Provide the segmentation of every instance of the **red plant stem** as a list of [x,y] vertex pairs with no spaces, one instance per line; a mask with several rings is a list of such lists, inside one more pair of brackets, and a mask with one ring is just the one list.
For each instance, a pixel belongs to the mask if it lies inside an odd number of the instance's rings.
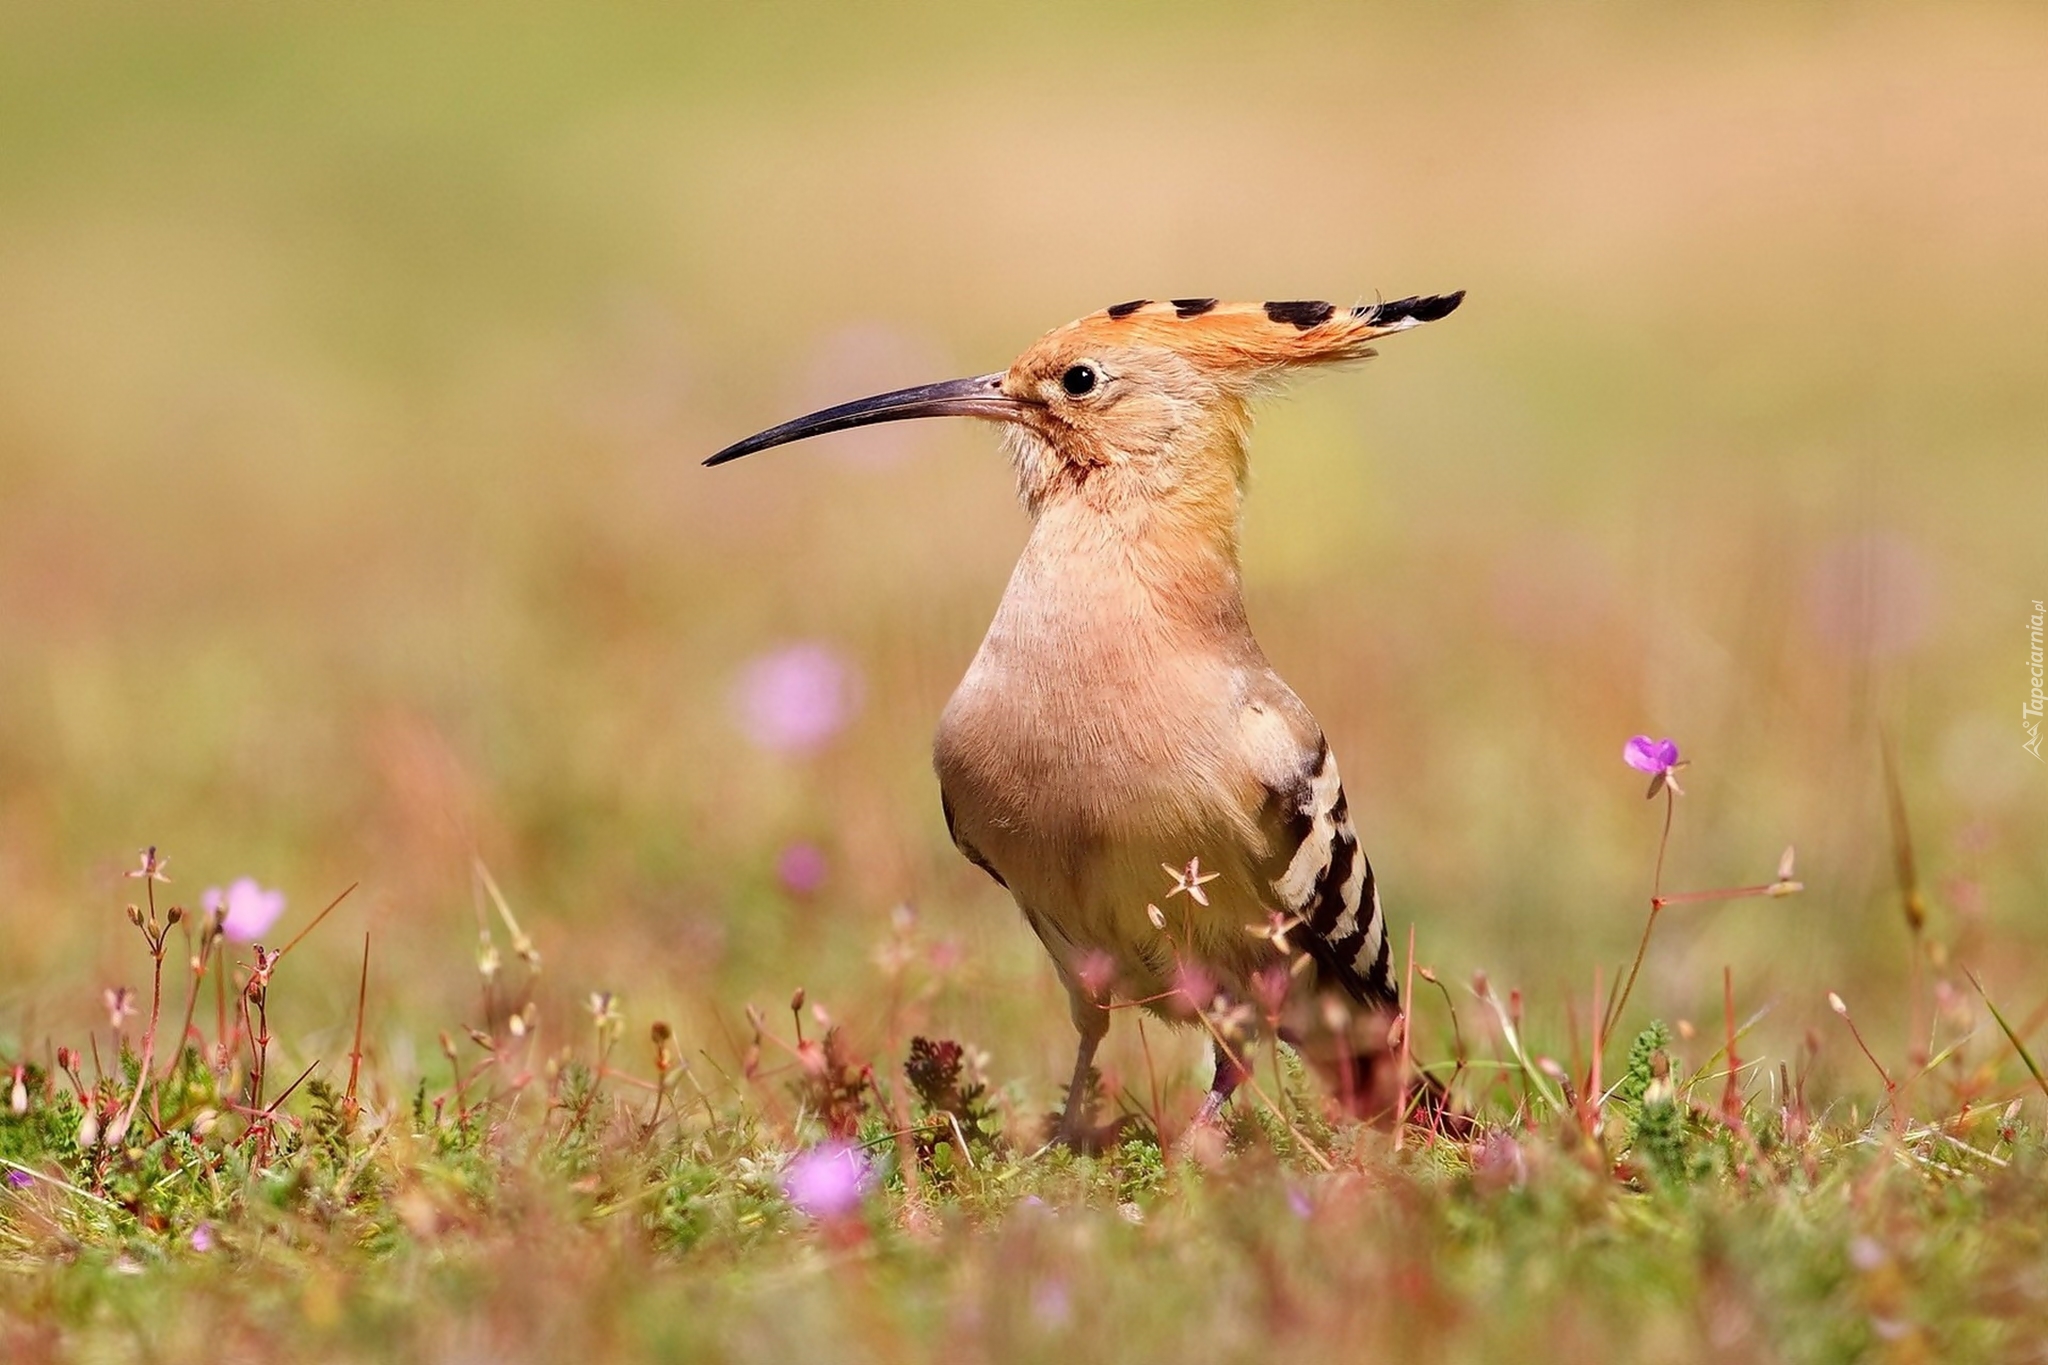
[[1675,790],[1667,781],[1664,792],[1667,799],[1665,818],[1663,824],[1653,876],[1653,901],[1661,897],[1661,879],[1667,851],[1669,838],[1675,812]]
[[[260,1113],[264,1110],[262,1098],[269,1037],[267,1025],[267,981],[261,981],[255,992],[255,1019],[250,1035],[254,1060],[250,1082],[250,1107]],[[270,1135],[268,1117],[257,1120],[258,1143],[257,1164],[261,1165],[267,1157]],[[243,1013],[247,1014],[249,993],[245,987]],[[252,978],[252,984],[257,984],[259,978]]]
[[1742,1121],[1739,1085],[1741,1063],[1737,1050],[1737,1039],[1732,986],[1732,968],[1724,964],[1724,1010],[1728,1077],[1722,1103],[1724,1121],[1732,1128],[1739,1128]]
[[1604,1037],[1612,1026],[1619,1023],[1624,1008],[1631,993],[1647,951],[1657,917],[1664,905],[1661,899],[1653,898],[1640,942],[1628,974],[1621,990],[1611,1005],[1609,1018],[1602,1030]]
[[1591,1058],[1585,1091],[1590,1109],[1589,1135],[1597,1134],[1599,1121],[1599,1104],[1603,1089],[1602,1055],[1606,1039],[1601,1001],[1601,972],[1597,962],[1594,968],[1590,1021],[1595,1031],[1591,1044]]
[[1880,1076],[1893,1111],[1893,1123],[1895,1128],[1904,1128],[1904,1115],[1896,1100],[1898,1085],[1868,1046],[1851,1016],[1845,1012],[1841,1014],[1859,1047]]
[[1776,888],[1772,884],[1745,887],[1721,888],[1690,892],[1674,893],[1656,898],[1660,907],[1770,895]]
[[1642,937],[1625,983],[1615,999],[1600,1031],[1603,1037],[1611,1035],[1613,1027],[1619,1023],[1645,957],[1658,914],[1667,902],[1661,891],[1661,881],[1675,809],[1675,793],[1667,782],[1665,788],[1666,808],[1653,876],[1653,886],[1649,912]]
[[165,1075],[165,1080],[174,1072],[190,1037],[196,1008],[196,998],[205,974],[206,962],[214,941],[214,936],[202,931],[198,956],[194,961],[192,982],[188,995],[188,1000],[176,1047],[173,1051]]
[[225,987],[229,973],[224,964],[223,969],[215,974],[216,986],[216,1024],[215,1045],[217,1050],[216,1063],[223,1072],[227,1069],[231,1054],[228,1043],[227,1015],[225,1005]]
[[291,940],[275,956],[280,959],[287,954],[316,929],[323,920],[344,900],[356,889],[359,883],[352,883],[331,901]]
[[[597,1025],[598,1039],[597,1062],[593,1082],[575,1116],[564,1131],[564,1136],[580,1127],[587,1117],[597,1097],[599,1086],[608,1074],[608,1061],[611,1045],[605,1025],[601,1022]],[[467,1118],[466,1109],[461,1116]]]
[[296,1079],[279,1094],[263,1112],[267,1116],[275,1114],[278,1109],[319,1064],[317,1060],[309,1064]]
[[[1210,1035],[1217,1049],[1243,1076],[1243,1082],[1281,1123],[1296,1142],[1326,1172],[1335,1171],[1335,1164],[1302,1132],[1282,1107],[1264,1091],[1250,1066],[1225,1037],[1207,1011],[1197,1007],[1194,1012],[1195,1018]],[[1164,934],[1173,950],[1177,978],[1184,979],[1181,970],[1183,965],[1178,943],[1169,932]],[[1187,997],[1184,988],[1177,987],[1157,997],[1162,999],[1177,995]]]
[[345,1111],[353,1115],[357,1102],[357,1091],[362,1055],[362,1041],[367,989],[367,976],[370,948],[370,934],[366,929],[359,984],[358,1009],[350,1060],[350,1070],[344,1098]]
[[121,1117],[110,1131],[114,1137],[124,1136],[138,1109],[141,1097],[149,1082],[153,1069],[155,1040],[160,1018],[162,991],[163,952],[160,939],[153,951],[153,983],[150,1021],[145,1033],[135,1089]]
[[1301,1131],[1284,1109],[1264,1091],[1251,1069],[1206,1013],[1198,1011],[1196,1016],[1218,1046],[1228,1057],[1231,1063],[1242,1072],[1245,1084],[1281,1123],[1302,1149],[1307,1152],[1324,1172],[1336,1170],[1335,1163]]

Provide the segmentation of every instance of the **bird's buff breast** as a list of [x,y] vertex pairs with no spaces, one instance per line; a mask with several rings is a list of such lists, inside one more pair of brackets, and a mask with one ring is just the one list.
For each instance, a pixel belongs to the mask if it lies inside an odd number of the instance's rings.
[[[1048,948],[1073,971],[1093,957],[1113,963],[1118,994],[1142,997],[1168,988],[1178,960],[1193,959],[1226,980],[1243,976],[1264,961],[1259,940],[1246,931],[1264,915],[1248,855],[1260,838],[1245,822],[1245,805],[1219,784],[1238,725],[1227,678],[1217,678],[1218,666],[1184,658],[1157,660],[1112,691],[1095,688],[1084,678],[1030,675],[979,658],[947,706],[935,742],[935,764],[957,839],[1000,875]],[[1185,895],[1168,898],[1174,880],[1161,866],[1182,867],[1194,858],[1219,877],[1203,886],[1206,908]],[[1171,939],[1152,922],[1147,907],[1156,903],[1170,914]]]

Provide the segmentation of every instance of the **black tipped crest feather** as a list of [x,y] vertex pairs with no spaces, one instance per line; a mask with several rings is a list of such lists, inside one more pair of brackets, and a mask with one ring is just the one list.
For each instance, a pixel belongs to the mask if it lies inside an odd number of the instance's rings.
[[1375,326],[1390,326],[1404,322],[1425,323],[1441,319],[1456,309],[1465,297],[1465,291],[1460,290],[1450,294],[1438,296],[1416,296],[1353,308],[1353,315]]
[[1290,324],[1304,331],[1326,322],[1333,316],[1336,310],[1334,305],[1325,301],[1295,300],[1291,301],[1269,301],[1263,306],[1267,317],[1275,323]]

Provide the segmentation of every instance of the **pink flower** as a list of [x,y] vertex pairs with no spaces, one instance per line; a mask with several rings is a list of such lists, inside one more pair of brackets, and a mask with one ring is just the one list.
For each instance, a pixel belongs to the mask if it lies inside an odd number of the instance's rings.
[[1670,738],[1652,741],[1647,735],[1637,735],[1628,740],[1624,747],[1623,757],[1627,765],[1652,775],[1647,796],[1653,798],[1668,786],[1674,795],[1684,795],[1675,774],[1685,763],[1680,759],[1678,747]]
[[136,1013],[135,995],[129,987],[121,986],[103,989],[103,1003],[108,1013],[111,1028],[118,1032],[125,1021]]
[[193,1251],[204,1254],[213,1250],[216,1241],[210,1222],[202,1222],[193,1228],[189,1238],[189,1243]]
[[796,1155],[783,1174],[783,1193],[792,1205],[807,1216],[824,1222],[846,1217],[858,1208],[871,1180],[871,1172],[859,1149],[843,1142],[829,1141]]
[[1088,992],[1099,997],[1110,991],[1116,983],[1117,965],[1114,959],[1100,950],[1091,950],[1084,954],[1074,968],[1075,976]]
[[1067,1326],[1073,1318],[1072,1296],[1065,1278],[1049,1276],[1038,1281],[1033,1289],[1031,1297],[1031,1311],[1040,1326],[1049,1330],[1056,1330]]
[[219,888],[208,888],[201,896],[202,907],[209,912],[224,912],[221,923],[223,932],[228,939],[240,943],[252,942],[269,930],[282,914],[286,903],[283,891],[263,889],[253,878],[243,877],[232,882],[224,892]]
[[786,891],[800,897],[807,897],[817,892],[825,881],[829,868],[823,851],[813,844],[799,841],[784,848],[778,858],[776,868],[777,880]]
[[757,657],[743,667],[732,698],[743,728],[757,745],[772,752],[801,753],[816,749],[839,733],[858,708],[860,696],[859,676],[851,664],[828,646],[815,642],[794,644]]
[[1211,1006],[1215,1000],[1218,988],[1213,976],[1197,964],[1182,962],[1176,966],[1173,985],[1174,998],[1166,1003],[1178,1013],[1192,1015]]
[[1675,741],[1668,738],[1652,741],[1648,736],[1638,735],[1628,740],[1624,748],[1624,760],[1629,766],[1650,774],[1668,773],[1679,764],[1679,751]]

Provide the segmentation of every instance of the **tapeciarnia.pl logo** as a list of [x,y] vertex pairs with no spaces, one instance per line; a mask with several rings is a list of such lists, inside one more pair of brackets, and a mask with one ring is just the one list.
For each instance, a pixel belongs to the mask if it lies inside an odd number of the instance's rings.
[[2048,613],[2041,599],[2032,602],[2033,612],[2030,618],[2030,648],[2029,661],[2031,688],[2028,701],[2023,705],[2022,718],[2023,728],[2028,737],[2022,747],[2039,761],[2043,760],[2041,726],[2044,709],[2044,649],[2043,644],[2044,618]]

